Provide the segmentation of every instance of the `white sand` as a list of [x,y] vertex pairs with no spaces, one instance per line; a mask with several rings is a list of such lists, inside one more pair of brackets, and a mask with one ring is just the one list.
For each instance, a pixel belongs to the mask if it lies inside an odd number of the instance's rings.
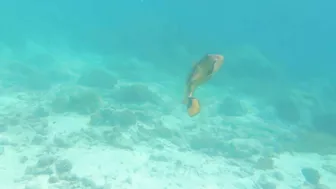
[[[178,150],[177,146],[170,145],[161,150],[153,148],[149,146],[137,145],[135,150],[127,150],[105,145],[95,146],[91,146],[83,144],[78,144],[68,149],[62,149],[55,153],[62,158],[70,160],[73,164],[72,172],[80,177],[85,177],[91,179],[98,185],[108,187],[123,189],[133,188],[138,189],[146,188],[159,189],[167,188],[172,189],[176,188],[211,189],[252,189],[258,181],[260,175],[266,175],[273,171],[265,171],[254,170],[251,163],[231,160],[219,156],[215,157],[206,156],[205,154],[196,152],[182,152]],[[6,145],[4,154],[0,155],[0,189],[22,189],[32,187],[43,189],[53,188],[48,182],[48,176],[39,176],[28,178],[19,182],[24,174],[25,166],[34,164],[38,159],[37,155],[44,154],[45,146],[20,146],[21,144],[15,147]],[[322,169],[321,166],[326,163],[336,165],[334,161],[336,157],[325,158],[318,155],[310,154],[303,155],[299,154],[292,155],[288,154],[282,154],[275,159],[275,169],[283,174],[285,181],[276,181],[272,179],[279,189],[289,189],[297,187],[303,183],[304,179],[300,172],[302,167],[311,167],[320,170],[322,177],[320,182],[332,188],[336,186],[336,176]],[[50,136],[53,135],[66,132],[77,132],[87,127],[88,118],[80,116],[58,116],[49,118],[49,122],[55,122]],[[23,154],[29,158],[28,163],[22,164],[18,161]],[[247,169],[252,174],[245,174]],[[1,137],[7,134],[2,132]],[[241,177],[239,173],[246,176]]]

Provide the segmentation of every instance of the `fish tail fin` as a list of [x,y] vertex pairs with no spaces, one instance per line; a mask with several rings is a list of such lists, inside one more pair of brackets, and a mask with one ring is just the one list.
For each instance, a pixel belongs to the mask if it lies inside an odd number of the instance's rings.
[[189,116],[192,117],[196,115],[200,112],[200,105],[199,100],[193,97],[188,97],[187,108]]

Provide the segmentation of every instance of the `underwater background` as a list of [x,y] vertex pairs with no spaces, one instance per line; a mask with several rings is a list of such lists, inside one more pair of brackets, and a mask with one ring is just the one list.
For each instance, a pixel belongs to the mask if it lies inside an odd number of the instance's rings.
[[[110,0],[94,1],[90,0],[54,1],[30,0],[2,1],[0,7],[0,189],[9,189],[206,189],[336,189],[336,66],[335,47],[336,41],[335,2],[329,1],[249,1],[245,0],[229,1],[210,0],[206,1]],[[194,117],[188,117],[186,106],[182,103],[186,81],[194,63],[200,60],[207,53],[222,54],[225,58],[224,64],[212,79],[198,88],[195,94],[203,107],[200,114]]]

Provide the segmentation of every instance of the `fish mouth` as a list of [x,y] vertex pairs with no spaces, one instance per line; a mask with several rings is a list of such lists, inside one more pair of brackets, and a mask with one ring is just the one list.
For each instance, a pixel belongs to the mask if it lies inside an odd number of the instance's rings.
[[222,62],[224,60],[224,56],[219,54],[210,54],[209,56],[217,62]]

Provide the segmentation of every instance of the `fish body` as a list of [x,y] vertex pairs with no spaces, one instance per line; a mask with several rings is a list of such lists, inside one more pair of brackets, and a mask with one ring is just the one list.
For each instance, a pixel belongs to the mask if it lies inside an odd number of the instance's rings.
[[195,98],[194,95],[195,90],[202,84],[206,82],[217,72],[224,62],[224,56],[216,54],[206,54],[201,60],[194,65],[188,77],[186,82],[186,86],[183,103],[187,105],[188,113],[190,117],[192,117],[196,115],[200,112],[200,105],[198,99]]

